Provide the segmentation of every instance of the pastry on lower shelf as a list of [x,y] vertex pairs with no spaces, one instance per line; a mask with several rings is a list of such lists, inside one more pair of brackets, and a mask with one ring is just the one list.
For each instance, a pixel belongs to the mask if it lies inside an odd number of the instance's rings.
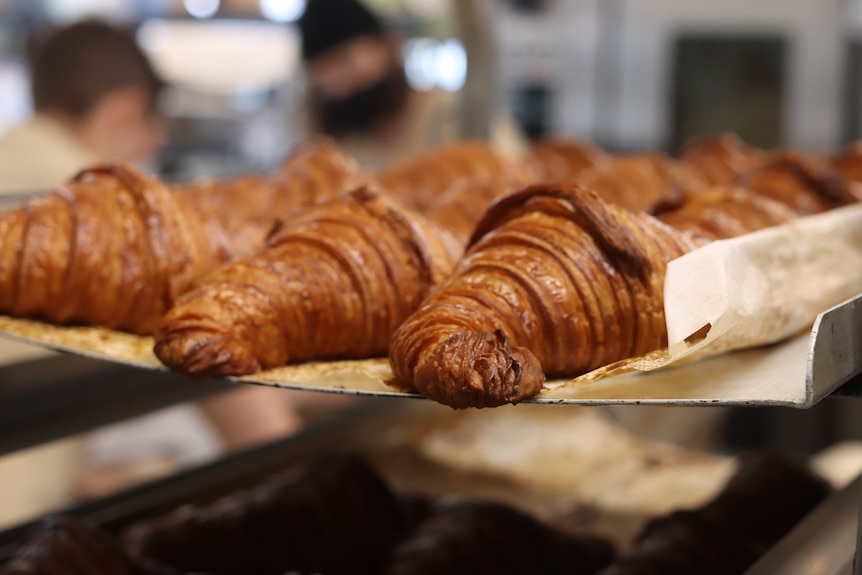
[[742,458],[739,469],[719,495],[704,507],[691,511],[678,511],[653,521],[644,529],[632,550],[613,565],[602,571],[599,575],[688,575],[695,573],[706,575],[741,575],[827,496],[831,490],[826,482],[811,471],[805,463],[792,457],[766,453]]
[[723,134],[715,136],[694,139],[686,143],[680,155],[679,159],[682,164],[690,168],[699,175],[705,186],[722,186],[734,184],[742,177],[756,169],[762,161],[764,155],[762,151],[749,147],[736,134]]
[[253,258],[223,266],[182,296],[157,327],[155,353],[171,369],[196,377],[248,374],[294,362],[316,359],[358,359],[385,355],[392,333],[438,283],[448,276],[461,249],[450,237],[421,216],[400,208],[364,187],[344,197],[309,210],[287,222],[270,237],[266,249]]
[[486,144],[478,141],[463,141],[453,143],[377,174],[378,179],[383,190],[407,207],[423,212],[437,202],[440,195],[444,194],[454,185],[465,180],[477,181],[494,180],[501,178],[522,179],[523,175],[521,166],[500,155]]
[[534,182],[576,182],[583,172],[588,169],[606,164],[610,159],[609,155],[599,148],[592,144],[584,141],[560,138],[546,138],[534,143],[524,161],[527,170]]
[[589,537],[578,537],[558,532],[540,523],[531,517],[505,505],[486,502],[439,503],[433,513],[408,537],[392,551],[387,567],[383,571],[383,575],[456,575],[460,574],[519,575],[539,574],[546,575],[592,575],[611,562],[615,556],[612,545],[604,539]]
[[124,543],[133,555],[150,558],[183,572],[207,572],[213,575],[281,575],[288,572],[358,575],[379,573],[386,554],[403,535],[406,525],[400,502],[374,470],[357,456],[333,455],[311,460],[248,491],[236,493],[205,507],[186,506],[160,518],[142,521],[124,534]]
[[116,540],[99,530],[71,517],[58,516],[44,520],[4,565],[0,566],[0,575],[181,575],[173,570],[146,559],[130,558]]
[[520,401],[540,391],[545,375],[574,376],[621,359],[640,355],[666,345],[662,289],[667,262],[696,247],[691,236],[673,229],[650,216],[625,210],[601,200],[595,193],[572,185],[541,185],[528,188],[499,200],[477,227],[473,244],[451,278],[432,294],[399,328],[390,346],[390,360],[397,385],[415,390],[437,401],[457,408],[493,406]]
[[738,187],[717,187],[697,194],[678,209],[660,214],[658,218],[674,228],[693,232],[713,240],[730,238],[768,227],[785,223],[798,217],[797,213],[782,203]]

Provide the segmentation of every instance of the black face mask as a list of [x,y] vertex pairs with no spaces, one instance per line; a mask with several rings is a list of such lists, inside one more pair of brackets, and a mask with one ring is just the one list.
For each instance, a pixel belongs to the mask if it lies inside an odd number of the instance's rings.
[[389,74],[378,82],[350,96],[336,100],[321,100],[317,102],[316,111],[319,128],[323,133],[336,136],[351,133],[360,133],[370,131],[381,118],[399,113],[406,99],[409,89],[402,71],[397,73]]

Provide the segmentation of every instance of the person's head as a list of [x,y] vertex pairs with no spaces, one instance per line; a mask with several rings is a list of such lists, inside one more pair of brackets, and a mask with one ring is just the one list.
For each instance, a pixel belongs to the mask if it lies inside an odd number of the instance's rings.
[[399,39],[383,25],[380,19],[357,0],[310,0],[299,23],[302,36],[302,53],[309,85],[309,102],[318,129],[333,136],[349,132],[361,132],[373,129],[380,120],[398,114],[401,110],[409,92],[401,61]]
[[114,161],[135,161],[149,158],[160,145],[163,133],[157,102],[162,83],[152,66],[131,35],[100,22],[86,21],[53,31],[35,45],[31,68],[33,102],[36,111],[59,119],[87,146],[102,159]]

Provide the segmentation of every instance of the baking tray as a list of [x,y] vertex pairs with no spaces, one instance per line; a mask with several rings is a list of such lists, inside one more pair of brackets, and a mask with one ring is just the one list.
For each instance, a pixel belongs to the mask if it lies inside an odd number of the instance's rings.
[[[789,406],[803,408],[810,407],[862,372],[862,298],[862,293],[818,315],[811,331],[781,343],[759,348],[732,352],[699,361],[655,371],[597,378],[589,375],[574,379],[549,381],[542,392],[524,403],[603,405],[613,404]],[[29,320],[0,316],[0,336],[64,352],[151,370],[166,370],[152,353],[153,338],[90,327],[60,327]],[[400,391],[387,383],[392,376],[387,359],[318,362],[287,366],[249,376],[226,378],[231,381],[292,389],[361,395],[420,398],[418,394]]]

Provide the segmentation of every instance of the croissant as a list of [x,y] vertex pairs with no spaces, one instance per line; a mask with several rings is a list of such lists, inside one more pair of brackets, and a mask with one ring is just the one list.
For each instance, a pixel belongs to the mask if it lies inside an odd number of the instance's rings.
[[519,188],[524,184],[515,178],[500,177],[483,180],[465,180],[457,183],[438,197],[437,200],[423,213],[427,218],[450,233],[462,246],[466,246],[476,226],[492,202],[496,199]]
[[320,137],[299,147],[269,176],[253,175],[227,181],[209,181],[197,182],[178,189],[185,201],[215,226],[219,226],[237,247],[239,257],[249,257],[262,247],[276,220],[288,218],[316,204],[331,200],[346,192],[370,181],[370,177],[362,172],[354,160],[343,154],[332,140]]
[[568,139],[555,138],[540,140],[533,144],[529,153],[524,161],[526,169],[534,182],[575,182],[586,169],[604,164],[609,161],[609,156],[599,148],[587,142]]
[[208,227],[202,217],[183,201],[157,181],[128,166],[102,166],[83,171],[67,184],[45,197],[30,201],[21,209],[0,215],[0,312],[14,315],[39,317],[58,324],[83,323],[142,333],[152,332],[159,318],[175,299],[205,273],[234,257],[235,252],[229,238],[215,227]]
[[521,167],[498,154],[485,143],[474,141],[462,141],[441,148],[377,174],[378,182],[386,192],[407,207],[423,212],[436,202],[438,197],[460,181],[467,180],[481,181],[491,179],[514,177],[522,177]]
[[666,345],[662,291],[666,262],[696,247],[691,235],[676,231],[650,216],[625,210],[602,201],[597,194],[570,184],[532,186],[498,201],[486,215],[473,236],[473,244],[451,278],[438,289],[397,329],[390,348],[390,360],[396,383],[453,407],[483,407],[517,402],[539,392],[546,373],[550,375],[576,375],[617,360],[639,355]]
[[290,221],[270,236],[266,249],[253,258],[222,267],[182,297],[161,322],[156,333],[155,354],[170,368],[196,377],[247,374],[293,362],[333,358],[364,358],[385,354],[391,333],[419,304],[433,286],[449,275],[459,249],[453,240],[422,217],[398,207],[363,187],[340,199],[308,210]]
[[653,213],[680,205],[689,191],[700,187],[701,183],[695,174],[661,154],[653,153],[645,153],[615,157],[611,160],[584,171],[576,181],[582,186],[596,191],[603,200],[633,211]]
[[763,153],[758,150],[746,146],[739,137],[733,134],[724,134],[717,136],[696,139],[686,143],[680,156],[680,163],[689,168],[698,175],[705,186],[720,186],[732,184],[759,166],[763,159]]
[[818,213],[846,204],[860,201],[862,198],[857,187],[823,161],[794,152],[783,151],[771,154],[756,170],[740,181],[740,185],[752,192],[782,202],[800,215],[806,215]]
[[[831,155],[827,159],[829,166],[857,188],[862,184],[862,142],[857,141],[851,145],[835,154]],[[859,191],[854,189],[854,197],[860,197]]]
[[781,224],[796,218],[799,215],[784,204],[766,197],[753,194],[743,188],[733,187],[716,187],[700,193],[695,196],[678,209],[660,214],[657,218],[676,229],[690,231],[712,240],[731,238],[764,228]]

